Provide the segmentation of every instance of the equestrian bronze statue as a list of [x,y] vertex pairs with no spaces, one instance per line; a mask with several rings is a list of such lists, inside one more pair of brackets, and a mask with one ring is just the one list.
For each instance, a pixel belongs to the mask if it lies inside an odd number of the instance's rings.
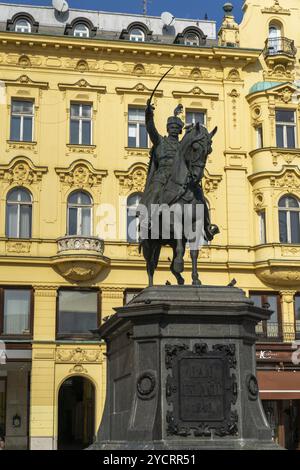
[[[199,242],[195,243],[195,232],[199,240],[211,241],[219,231],[216,225],[211,224],[209,212],[201,184],[207,159],[212,150],[212,139],[218,129],[216,127],[210,134],[205,127],[199,123],[189,125],[185,127],[178,115],[182,110],[180,105],[174,110],[174,115],[168,118],[167,125],[167,136],[161,136],[155,127],[154,118],[154,108],[149,99],[147,105],[145,113],[146,127],[153,146],[150,152],[150,160],[147,178],[145,187],[138,210],[140,229],[140,247],[146,260],[149,285],[153,285],[153,276],[158,263],[162,245],[169,245],[173,250],[173,257],[170,268],[177,280],[177,284],[184,284],[184,279],[181,274],[184,269],[184,256],[187,244],[189,244],[192,263],[192,285],[201,285],[198,273],[197,262],[200,247]],[[185,133],[181,141],[179,141],[179,136],[184,129]],[[168,211],[168,217],[163,216]]]

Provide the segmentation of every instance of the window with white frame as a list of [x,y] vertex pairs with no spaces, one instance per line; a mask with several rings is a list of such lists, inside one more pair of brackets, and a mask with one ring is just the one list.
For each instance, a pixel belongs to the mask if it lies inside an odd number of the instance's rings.
[[266,216],[264,208],[263,210],[261,210],[256,214],[258,214],[259,222],[259,238],[260,244],[265,244],[266,242]]
[[139,238],[139,222],[137,216],[137,211],[141,198],[141,193],[136,193],[129,196],[127,200],[127,241],[133,243],[138,242]]
[[185,36],[184,41],[185,45],[192,46],[199,46],[199,38],[197,34],[193,33],[187,33]]
[[198,122],[203,125],[207,124],[206,123],[206,115],[205,111],[188,110],[187,112],[186,110],[186,124],[195,124]]
[[135,28],[131,30],[129,36],[130,41],[144,42],[145,40],[145,34],[142,30],[138,28]]
[[15,32],[28,33],[32,32],[31,31],[31,25],[29,21],[25,19],[20,19],[16,21],[15,28]]
[[71,103],[70,138],[70,143],[76,145],[92,145],[92,105],[88,104],[76,103]]
[[84,24],[82,23],[78,23],[74,28],[74,37],[84,37],[88,38],[90,36],[90,32],[88,27]]
[[92,212],[93,204],[90,195],[82,191],[75,191],[69,196],[68,201],[68,220],[67,229],[68,235],[90,236],[92,232]]
[[17,141],[33,141],[33,134],[34,112],[34,105],[33,101],[30,101],[13,99],[11,106],[11,119],[10,140]]
[[296,148],[296,128],[295,115],[295,111],[291,110],[277,109],[276,112],[276,143],[277,147],[284,148]]
[[3,329],[2,334],[13,335],[30,334],[31,301],[32,297],[32,289],[3,289]]
[[148,148],[148,138],[146,129],[145,118],[145,110],[141,108],[129,107],[128,112],[128,147],[135,147]]
[[283,196],[279,201],[278,207],[279,209],[279,226],[280,242],[283,243],[300,244],[300,205],[298,199],[292,196]]
[[6,203],[6,236],[10,238],[31,238],[32,218],[32,199],[31,195],[29,191],[23,188],[14,188],[8,193]]
[[260,125],[255,128],[256,133],[256,149],[263,148],[263,129],[262,125]]

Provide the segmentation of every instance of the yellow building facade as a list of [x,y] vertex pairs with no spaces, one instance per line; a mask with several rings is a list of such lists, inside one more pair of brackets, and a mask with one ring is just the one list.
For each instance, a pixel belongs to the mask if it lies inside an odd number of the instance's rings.
[[[287,447],[299,445],[283,420],[286,409],[293,416],[295,429],[300,427],[300,370],[292,356],[300,326],[298,295],[300,283],[300,117],[299,32],[300,10],[299,1],[245,0],[243,22],[238,26],[228,5],[218,36],[213,37],[215,22],[186,23],[172,40],[159,40],[159,35],[150,37],[151,18],[122,16],[122,21],[135,26],[110,35],[93,30],[92,17],[96,12],[72,11],[73,21],[61,19],[63,33],[44,18],[36,22],[42,7],[0,6],[6,16],[0,31],[0,233],[1,339],[6,360],[0,367],[0,422],[8,448],[55,449],[87,445],[98,429],[105,397],[105,347],[90,331],[148,283],[145,264],[135,241],[127,236],[127,205],[135,204],[144,187],[149,159],[149,146],[145,136],[143,110],[159,78],[172,66],[170,73],[160,85],[154,97],[156,126],[163,135],[168,117],[179,103],[183,105],[185,121],[200,119],[209,129],[218,126],[203,183],[213,222],[220,227],[220,234],[200,252],[199,262],[202,284],[226,285],[233,279],[259,305],[270,304],[274,312],[269,323],[259,326],[257,354],[262,399],[266,400],[266,412],[274,431],[274,438]],[[165,249],[155,276],[155,284],[174,283],[169,267],[169,251]],[[91,30],[87,36],[75,34],[79,23]],[[191,263],[186,255],[185,282],[190,282]],[[135,34],[142,36],[142,40],[133,39]]]

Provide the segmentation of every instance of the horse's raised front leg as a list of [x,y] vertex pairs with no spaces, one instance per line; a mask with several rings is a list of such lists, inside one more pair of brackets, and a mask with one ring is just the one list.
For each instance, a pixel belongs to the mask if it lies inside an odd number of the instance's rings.
[[201,285],[201,282],[199,278],[198,271],[197,263],[199,252],[199,250],[190,250],[190,254],[192,262],[192,284],[195,285]]

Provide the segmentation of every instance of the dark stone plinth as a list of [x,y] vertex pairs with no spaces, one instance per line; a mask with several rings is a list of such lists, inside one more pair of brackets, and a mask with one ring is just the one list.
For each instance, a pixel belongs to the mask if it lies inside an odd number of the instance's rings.
[[107,392],[104,412],[96,443],[90,448],[103,450],[132,449],[179,449],[273,449],[280,448],[272,442],[270,429],[265,418],[260,400],[255,372],[255,324],[270,317],[270,311],[255,307],[240,288],[209,286],[158,286],[145,289],[126,306],[116,309],[116,313],[99,329],[99,335],[107,342]]

